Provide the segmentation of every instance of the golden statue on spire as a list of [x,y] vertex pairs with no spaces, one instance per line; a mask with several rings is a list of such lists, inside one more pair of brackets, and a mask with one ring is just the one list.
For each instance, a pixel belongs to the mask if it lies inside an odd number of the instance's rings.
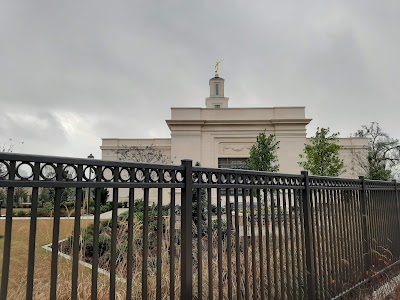
[[215,77],[219,77],[218,73],[219,67],[219,65],[223,60],[219,61],[217,61],[215,67]]

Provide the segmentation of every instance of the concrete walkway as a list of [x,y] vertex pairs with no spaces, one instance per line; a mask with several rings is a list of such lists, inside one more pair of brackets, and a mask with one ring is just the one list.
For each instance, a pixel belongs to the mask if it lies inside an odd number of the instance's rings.
[[[100,214],[100,219],[103,220],[111,219],[112,217],[112,211],[110,211]],[[125,212],[129,210],[129,208],[118,208],[117,214],[118,216]],[[90,220],[94,219],[94,215],[85,215],[80,217],[82,218],[80,219]],[[11,219],[16,220],[26,220],[31,218],[29,217],[14,217]],[[50,220],[54,218],[52,217],[38,217],[37,219],[45,220],[48,219]],[[59,219],[74,219],[74,217],[72,216],[70,217],[62,217]],[[0,216],[0,220],[5,219],[5,218],[4,214],[1,218]]]
[[[111,219],[112,217],[112,211],[110,211],[100,214],[100,219]],[[118,216],[125,212],[126,212],[130,209],[128,208],[118,208],[117,215],[118,213]],[[92,215],[90,216],[86,216],[81,218],[92,217],[90,218],[94,219],[94,216]]]

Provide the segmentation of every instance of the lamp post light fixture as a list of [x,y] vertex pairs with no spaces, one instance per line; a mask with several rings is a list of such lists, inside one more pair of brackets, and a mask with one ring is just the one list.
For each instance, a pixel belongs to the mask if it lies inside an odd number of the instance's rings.
[[[90,196],[90,186],[88,189],[87,203],[86,207],[87,209],[86,214],[89,214],[89,210]],[[89,169],[89,181],[91,181],[92,167],[87,168]],[[90,159],[94,159],[94,157],[91,152],[87,158]]]

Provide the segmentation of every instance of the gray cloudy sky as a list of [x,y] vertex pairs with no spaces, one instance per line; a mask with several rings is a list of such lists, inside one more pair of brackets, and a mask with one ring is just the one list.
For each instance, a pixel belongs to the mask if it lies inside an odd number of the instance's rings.
[[215,61],[224,58],[219,74],[226,79],[226,95],[230,97],[230,106],[306,106],[306,116],[314,119],[308,128],[309,135],[319,126],[328,126],[346,136],[358,129],[360,125],[376,121],[394,137],[399,138],[400,40],[400,4],[399,0],[321,1],[74,1],[1,1],[0,15],[0,144],[11,138],[16,142],[25,141],[18,148],[19,152],[84,157],[91,152],[99,158],[101,137],[169,137],[169,131],[164,120],[170,117],[170,106],[204,106],[204,100],[208,93],[208,79],[212,77]]

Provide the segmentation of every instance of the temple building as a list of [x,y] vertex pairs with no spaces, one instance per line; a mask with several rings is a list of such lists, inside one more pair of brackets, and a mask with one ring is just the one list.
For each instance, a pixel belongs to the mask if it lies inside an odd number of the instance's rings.
[[[303,152],[304,146],[310,141],[307,137],[306,127],[312,120],[306,116],[305,107],[254,107],[240,108],[230,107],[229,98],[225,96],[225,80],[218,75],[217,70],[215,76],[209,80],[209,96],[205,101],[205,107],[171,107],[171,118],[166,121],[171,133],[171,138],[149,139],[137,139],[103,138],[101,147],[102,153],[102,159],[111,160],[121,159],[115,151],[124,147],[142,147],[151,146],[161,151],[164,157],[173,164],[180,164],[181,159],[191,159],[205,167],[242,168],[248,156],[250,148],[254,144],[259,133],[275,134],[280,142],[278,152],[280,168],[279,173],[297,174],[301,171],[299,154]],[[340,154],[344,160],[346,171],[341,177],[355,178],[359,175],[354,171],[353,152],[366,151],[367,140],[362,138],[339,138],[338,143],[341,147]]]

